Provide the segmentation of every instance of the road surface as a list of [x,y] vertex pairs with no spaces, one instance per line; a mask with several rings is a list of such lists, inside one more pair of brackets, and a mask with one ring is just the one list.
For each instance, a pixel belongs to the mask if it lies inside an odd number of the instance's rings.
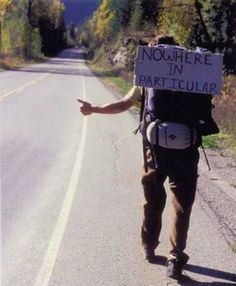
[[[140,242],[140,233],[142,201],[142,193],[140,182],[142,158],[141,153],[141,137],[132,133],[137,126],[137,119],[129,112],[114,116],[96,115],[82,117],[79,111],[78,97],[100,104],[116,100],[115,96],[92,74],[84,62],[81,51],[74,49],[70,49],[45,63],[29,66],[22,69],[0,73],[1,116],[2,128],[1,136],[2,190],[2,286],[146,286],[177,285],[174,281],[167,280],[165,276],[165,257],[168,251],[168,229],[170,218],[170,208],[165,209],[163,230],[155,264],[147,263],[142,256]],[[178,285],[236,285],[236,257],[229,245],[235,238],[234,233],[223,233],[224,226],[220,225],[202,190],[211,189],[208,178],[200,177],[199,189],[193,211],[188,243],[186,251],[191,257],[185,273],[189,278]],[[234,203],[233,198],[221,192],[229,204]],[[232,215],[231,204],[229,210]],[[220,186],[213,187],[219,190]]]

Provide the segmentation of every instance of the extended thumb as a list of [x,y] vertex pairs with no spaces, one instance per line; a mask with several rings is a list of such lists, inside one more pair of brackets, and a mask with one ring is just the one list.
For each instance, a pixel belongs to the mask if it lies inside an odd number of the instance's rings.
[[87,102],[79,98],[78,97],[77,101],[83,104],[87,103]]

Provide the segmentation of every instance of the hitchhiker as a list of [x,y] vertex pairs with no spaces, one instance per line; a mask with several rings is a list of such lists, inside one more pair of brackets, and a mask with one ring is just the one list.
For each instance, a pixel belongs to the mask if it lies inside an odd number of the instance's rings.
[[[127,94],[124,98],[118,101],[101,106],[95,106],[85,101],[78,99],[81,104],[80,110],[83,115],[89,115],[93,113],[108,114],[114,114],[126,111],[130,108],[144,95],[144,102],[142,110],[141,123],[141,132],[143,136],[144,148],[144,170],[142,178],[142,183],[145,201],[143,208],[143,221],[141,231],[142,244],[144,256],[151,263],[155,258],[155,250],[159,243],[159,237],[162,225],[162,215],[166,202],[166,191],[164,187],[164,183],[168,176],[171,195],[172,211],[170,233],[169,237],[170,247],[167,262],[167,276],[176,279],[181,278],[183,268],[189,259],[189,256],[184,252],[186,244],[191,212],[195,196],[198,174],[198,169],[199,153],[198,148],[201,144],[201,136],[204,135],[219,132],[218,128],[211,116],[211,95],[201,94],[196,96],[182,92],[166,90],[156,90],[134,86]],[[177,45],[173,37],[169,36],[161,36],[154,43],[155,45],[160,44]]]

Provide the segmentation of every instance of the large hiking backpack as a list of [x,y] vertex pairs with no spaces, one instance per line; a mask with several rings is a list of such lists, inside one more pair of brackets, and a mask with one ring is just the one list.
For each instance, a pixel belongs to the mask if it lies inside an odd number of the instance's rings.
[[[193,140],[193,144],[201,142],[200,137],[211,134],[215,134],[219,132],[219,129],[212,116],[212,108],[214,107],[212,103],[212,95],[208,94],[190,93],[166,90],[155,90],[151,88],[143,88],[143,105],[141,113],[141,132],[144,137],[146,137],[147,127],[153,122],[159,125],[159,131],[164,130],[163,132],[167,133],[168,123],[177,123],[177,125],[172,124],[170,130],[177,129],[183,125],[189,127],[191,135],[192,136],[198,137],[198,140]],[[176,136],[170,133],[170,138]],[[183,128],[178,132],[184,132]],[[167,124],[162,125],[163,122]]]

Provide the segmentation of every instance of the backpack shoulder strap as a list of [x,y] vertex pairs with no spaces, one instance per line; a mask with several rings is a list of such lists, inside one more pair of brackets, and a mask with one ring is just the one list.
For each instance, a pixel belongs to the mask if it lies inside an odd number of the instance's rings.
[[[143,86],[141,89],[141,99],[140,116],[140,125],[141,127],[141,123],[144,119],[144,115],[145,117],[144,111],[146,103],[145,89]],[[149,172],[148,171],[148,167],[147,152],[147,148],[148,146],[146,141],[143,136],[142,142],[143,148],[143,153],[144,169],[145,173]]]
[[145,104],[145,88],[143,87],[141,87],[141,103],[140,112],[140,116],[139,121],[141,122],[143,120],[143,116]]
[[143,121],[144,114],[145,102],[145,88],[143,87],[141,87],[141,103],[140,108],[139,119],[139,123],[138,127],[132,132],[136,135],[138,132],[139,131],[140,131],[142,121]]

